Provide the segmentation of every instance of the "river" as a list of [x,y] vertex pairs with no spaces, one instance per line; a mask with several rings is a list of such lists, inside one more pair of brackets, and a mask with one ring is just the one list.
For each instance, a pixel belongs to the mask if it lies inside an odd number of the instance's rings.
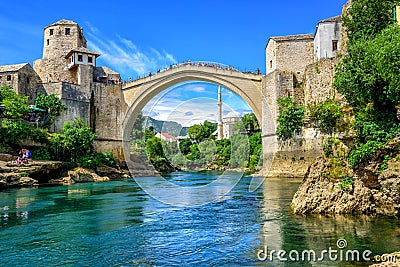
[[[263,186],[254,192],[249,192],[250,178],[244,177],[228,195],[221,201],[197,207],[175,207],[164,204],[154,199],[141,190],[134,180],[126,180],[97,183],[76,184],[67,186],[10,189],[0,192],[0,266],[369,266],[367,262],[331,261],[326,254],[323,262],[313,262],[301,261],[301,253],[305,250],[315,250],[318,259],[321,251],[331,248],[340,251],[337,246],[337,240],[344,239],[347,243],[346,249],[363,251],[368,250],[372,251],[372,255],[398,251],[400,246],[400,231],[398,219],[388,217],[296,216],[291,213],[289,207],[291,199],[300,184],[300,180],[271,178],[266,180]],[[171,182],[194,186],[215,180],[215,175],[196,173],[173,173],[168,178]],[[293,253],[294,260],[287,262],[276,259],[263,261],[265,248],[272,250],[286,250],[286,259],[292,250],[300,252],[299,262]]]

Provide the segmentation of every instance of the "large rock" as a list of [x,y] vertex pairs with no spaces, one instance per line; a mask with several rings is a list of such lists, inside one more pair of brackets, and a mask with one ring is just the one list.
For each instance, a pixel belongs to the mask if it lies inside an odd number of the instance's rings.
[[78,167],[76,169],[68,171],[68,173],[67,177],[64,177],[61,179],[62,183],[67,184],[79,183],[90,182],[103,182],[111,180],[107,177],[104,177],[100,176],[93,171],[85,168]]
[[22,174],[20,173],[0,173],[0,188],[20,187],[32,186],[36,186],[39,184],[38,181],[32,178],[20,175]]
[[381,261],[381,263],[370,265],[370,267],[399,267],[400,265],[400,252],[393,252],[395,253],[379,255],[379,261]]
[[[377,214],[399,216],[400,214],[400,158],[398,155],[398,146],[400,139],[396,138],[396,142],[391,141],[380,151],[371,156],[368,162],[350,174],[354,183],[347,183],[342,179],[331,180],[326,174],[333,171],[329,159],[319,158],[314,164],[310,166],[301,185],[292,200],[291,207],[296,214],[364,214],[373,215]],[[389,155],[392,159],[384,163],[382,159],[385,155]],[[382,165],[387,164],[387,168],[383,170]],[[346,170],[350,173],[353,170]]]
[[125,178],[129,178],[130,176],[129,171],[127,170],[121,170],[114,168],[106,166],[100,166],[96,168],[96,173],[101,176],[105,176],[110,178],[112,180]]
[[63,162],[47,161],[32,161],[28,164],[15,164],[8,162],[4,161],[0,161],[0,188],[17,187],[29,186],[33,186],[46,182],[50,179],[58,176],[61,174],[63,167]]
[[8,162],[13,160],[13,156],[10,154],[8,154],[0,153],[0,161],[3,161]]

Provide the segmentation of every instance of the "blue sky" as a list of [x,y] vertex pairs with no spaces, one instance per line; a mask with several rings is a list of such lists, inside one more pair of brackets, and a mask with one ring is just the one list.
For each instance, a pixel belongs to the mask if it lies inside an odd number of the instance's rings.
[[[159,120],[170,121],[175,121],[179,123],[183,126],[189,126],[201,123],[205,120],[217,122],[217,112],[218,86],[214,84],[196,81],[193,82],[187,82],[179,84],[164,91],[150,101],[143,110],[143,114]],[[236,94],[225,88],[221,88],[221,93],[223,101],[223,117],[236,117],[251,112],[250,107]]]
[[[28,1],[23,0],[8,2],[2,6],[0,13],[0,65],[28,62],[33,64],[33,60],[41,58],[43,42],[43,27],[64,18],[76,21],[81,26],[88,41],[88,47],[100,53],[97,65],[105,65],[121,73],[123,79],[134,78],[176,62],[190,61],[208,61],[221,63],[233,66],[243,71],[259,69],[265,74],[265,47],[270,36],[274,36],[305,33],[314,33],[318,21],[340,14],[345,0],[335,1],[295,1],[291,0],[275,1],[263,0],[245,1],[231,0],[227,1],[207,0],[197,1],[159,0],[147,1],[105,1],[101,0],[95,1],[70,0],[66,1]],[[216,98],[216,87],[203,84],[204,91],[196,96],[203,97],[215,90],[214,98]],[[237,101],[233,108],[240,110],[242,105]]]

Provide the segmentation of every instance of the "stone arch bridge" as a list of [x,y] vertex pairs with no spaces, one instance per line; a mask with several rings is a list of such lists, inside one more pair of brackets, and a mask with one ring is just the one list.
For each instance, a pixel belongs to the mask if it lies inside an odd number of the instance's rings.
[[[219,64],[212,64],[200,62],[191,62],[172,66],[168,69],[147,77],[130,82],[123,86],[122,91],[126,106],[126,111],[122,122],[123,130],[122,137],[124,145],[127,146],[130,141],[130,133],[137,117],[147,103],[154,97],[161,92],[177,84],[188,81],[201,81],[213,83],[219,85],[232,91],[238,95],[250,106],[257,118],[262,128],[263,138],[263,143],[265,143],[264,139],[274,135],[275,131],[275,119],[273,115],[277,111],[271,111],[267,103],[272,103],[263,94],[264,75],[248,73],[241,72],[231,67],[223,66]],[[267,148],[263,145],[264,155]]]

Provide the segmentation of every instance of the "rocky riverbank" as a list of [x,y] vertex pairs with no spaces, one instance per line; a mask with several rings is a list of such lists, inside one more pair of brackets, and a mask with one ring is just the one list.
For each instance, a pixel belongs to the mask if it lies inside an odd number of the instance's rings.
[[386,143],[385,147],[372,154],[364,165],[353,171],[343,163],[345,170],[349,175],[340,179],[332,179],[331,175],[335,167],[332,164],[332,160],[325,158],[320,158],[313,164],[309,168],[301,185],[292,200],[291,207],[296,214],[358,214],[377,215],[375,214],[398,216],[400,215],[400,155],[399,151],[400,141],[400,136]]
[[141,176],[151,176],[156,174],[156,170],[144,167],[146,165],[141,162],[131,161],[129,165],[131,172],[129,171],[126,164],[121,161],[117,168],[105,166],[99,166],[94,170],[79,167],[68,170],[67,166],[62,162],[58,161],[32,161],[27,164],[16,164],[12,163],[13,156],[8,154],[0,154],[0,190],[6,188],[36,186],[44,184],[71,185],[69,184],[88,182],[101,182],[124,178],[127,178]]

